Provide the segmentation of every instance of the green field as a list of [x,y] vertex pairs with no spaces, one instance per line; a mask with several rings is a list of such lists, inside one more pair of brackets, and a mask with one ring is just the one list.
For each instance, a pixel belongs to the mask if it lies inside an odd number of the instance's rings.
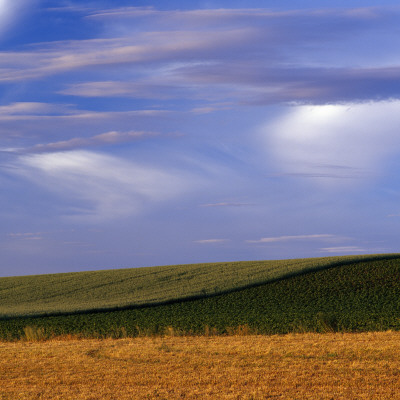
[[373,259],[396,257],[396,255],[369,255],[268,261],[214,263],[125,269],[29,276],[0,278],[0,317],[36,315],[63,313],[73,313],[79,311],[112,309],[133,306],[165,303],[172,300],[212,295],[302,273],[345,263]]
[[[342,259],[341,265],[338,259],[324,259],[329,262],[315,268],[315,260],[309,260],[308,272],[301,274],[287,274],[281,279],[274,279],[268,283],[235,290],[221,294],[195,299],[178,300],[169,304],[144,306],[119,311],[97,312],[90,311],[54,316],[6,318],[0,321],[0,337],[4,339],[15,339],[27,336],[26,326],[30,327],[44,337],[55,335],[77,334],[88,337],[105,337],[136,336],[142,334],[159,334],[167,331],[188,334],[202,334],[209,332],[224,334],[242,329],[253,332],[266,334],[308,331],[347,331],[400,330],[400,256],[390,255],[349,259]],[[305,260],[301,260],[304,270]],[[257,265],[250,262],[244,265]],[[179,270],[188,267],[176,267]]]

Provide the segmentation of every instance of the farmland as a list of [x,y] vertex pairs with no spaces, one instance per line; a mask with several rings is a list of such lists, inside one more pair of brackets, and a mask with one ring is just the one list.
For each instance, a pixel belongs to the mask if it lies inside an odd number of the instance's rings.
[[400,330],[400,258],[388,257],[341,264],[331,268],[315,269],[311,272],[295,275],[263,284],[225,293],[210,297],[178,301],[167,304],[130,308],[130,309],[98,312],[90,311],[66,315],[8,318],[0,321],[0,338],[11,340],[25,338],[49,338],[62,335],[77,335],[81,337],[128,337],[161,335],[168,332],[178,335],[230,334],[237,333],[281,334],[293,332],[350,332]]
[[267,261],[234,262],[123,269],[29,276],[0,278],[0,317],[20,316],[65,313],[73,313],[78,311],[101,310],[166,303],[170,301],[214,295],[308,272],[353,262],[395,258],[399,255],[368,255],[364,256],[349,256]]
[[41,399],[52,400],[69,398],[78,400],[101,399],[107,400],[116,399],[254,399],[278,398],[285,399],[399,399],[400,375],[400,332],[380,332],[376,333],[356,333],[298,334],[263,336],[160,337],[111,340],[57,340],[45,342],[28,342],[0,343],[1,399]]

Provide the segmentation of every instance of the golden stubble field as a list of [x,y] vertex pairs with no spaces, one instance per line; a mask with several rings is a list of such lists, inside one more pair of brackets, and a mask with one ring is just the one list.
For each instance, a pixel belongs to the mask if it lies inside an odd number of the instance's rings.
[[119,399],[327,399],[400,399],[400,332],[383,332],[378,333],[346,334],[335,333],[319,334],[294,334],[269,336],[145,337],[131,339],[81,340],[76,339],[33,342],[0,343],[0,399]]

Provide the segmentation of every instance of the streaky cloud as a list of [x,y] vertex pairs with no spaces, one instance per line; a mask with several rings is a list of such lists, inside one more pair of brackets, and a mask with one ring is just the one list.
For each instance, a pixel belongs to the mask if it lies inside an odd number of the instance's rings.
[[0,116],[16,116],[20,115],[24,116],[31,115],[47,115],[56,113],[59,114],[70,114],[74,112],[70,109],[68,105],[62,104],[55,104],[39,102],[15,102],[10,104],[0,106]]
[[292,235],[284,236],[270,237],[262,238],[258,240],[246,240],[247,243],[260,243],[258,244],[271,243],[282,242],[302,240],[317,240],[336,239],[337,237],[336,235],[328,234],[313,234],[309,235]]
[[229,241],[229,239],[204,239],[200,240],[195,240],[194,243],[205,244],[216,244],[225,243]]
[[30,148],[24,150],[24,152],[29,153],[55,152],[75,149],[114,144],[134,141],[157,135],[157,133],[151,132],[137,131],[125,132],[112,131],[86,138],[83,137],[79,138],[73,138],[68,140],[43,144],[38,144]]
[[230,202],[221,202],[217,203],[209,203],[199,205],[202,207],[244,207],[253,205],[250,203],[248,203]]
[[366,253],[371,252],[371,249],[362,248],[357,246],[340,246],[338,247],[333,247],[321,248],[320,251],[326,253],[343,253],[347,254],[352,253]]
[[[154,206],[161,202],[170,201],[182,195],[192,188],[190,182],[194,180],[185,172],[178,172],[160,167],[150,166],[136,163],[100,153],[78,150],[63,152],[21,155],[16,163],[17,168],[15,174],[35,184],[43,187],[50,192],[61,195],[70,202],[71,207],[65,209],[65,218],[73,220],[98,222],[117,219],[136,214],[150,206]],[[79,208],[73,205],[77,200],[80,204]]]
[[[349,37],[374,29],[379,33],[393,26],[398,10],[389,11],[380,7],[337,10],[294,10],[281,12],[262,9],[240,9],[178,10],[162,11],[151,8],[127,8],[101,10],[88,16],[95,18],[140,19],[156,16],[154,23],[141,25],[139,30],[128,28],[117,37],[111,35],[93,39],[62,41],[36,44],[35,48],[28,47],[18,51],[0,52],[0,61],[4,66],[0,71],[0,82],[6,83],[35,80],[57,74],[74,73],[91,68],[101,80],[69,83],[59,94],[87,97],[111,97],[115,96],[162,99],[198,97],[206,98],[212,94],[222,100],[245,105],[263,105],[293,102],[313,104],[324,104],[354,101],[380,100],[400,97],[400,60],[395,57],[389,62],[374,60],[367,54],[361,54],[364,61],[355,60],[344,66],[340,65],[341,58],[351,60],[353,56],[348,49],[332,48],[332,53],[337,55],[335,62],[327,63],[318,61],[325,58],[326,42],[339,43]],[[133,79],[116,81],[117,69],[125,67],[138,72]],[[314,51],[307,62],[307,48],[311,43]],[[305,55],[299,56],[295,47],[304,48]],[[207,105],[193,109],[207,110]],[[143,65],[148,67],[143,75]]]

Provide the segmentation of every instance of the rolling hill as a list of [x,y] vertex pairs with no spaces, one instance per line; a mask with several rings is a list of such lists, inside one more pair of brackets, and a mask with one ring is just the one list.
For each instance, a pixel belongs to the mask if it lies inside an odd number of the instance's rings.
[[[142,269],[143,274],[161,285],[155,293],[168,293],[170,297],[141,297],[148,302],[143,304],[133,302],[128,306],[106,309],[93,307],[99,302],[91,303],[87,292],[86,309],[81,305],[69,312],[59,312],[67,308],[62,303],[45,315],[31,315],[39,310],[37,304],[58,304],[38,302],[31,309],[25,301],[25,314],[11,316],[4,313],[0,321],[0,338],[10,340],[26,337],[48,337],[71,334],[86,337],[117,337],[162,334],[169,332],[173,334],[203,334],[252,333],[269,334],[296,332],[359,331],[400,330],[400,255],[377,255],[369,256],[298,260],[298,264],[293,260],[274,262],[254,262],[199,265]],[[176,289],[184,271],[197,286],[192,292],[172,291],[162,291],[162,286],[167,287],[169,281]],[[211,270],[215,269],[220,272],[229,265],[234,265],[228,280],[211,280]],[[112,270],[93,273],[81,273],[72,277],[87,276],[111,276]],[[45,276],[24,278],[29,280],[38,279],[43,285],[47,278],[56,279],[55,275]],[[123,273],[128,274],[131,270],[120,270],[115,272],[120,281]],[[160,281],[161,270],[170,280]],[[219,292],[215,290],[216,283],[225,284]],[[65,285],[68,281],[63,273],[61,282]],[[256,271],[253,277],[248,275],[249,269]],[[23,278],[2,278],[8,280],[19,280]],[[212,281],[212,288],[203,285]],[[40,293],[32,291],[38,300]],[[119,287],[114,279],[112,287]],[[71,292],[66,292],[67,298],[71,298]],[[105,298],[113,299],[109,292]],[[99,284],[92,284],[99,291]],[[186,282],[182,287],[188,287],[190,283]],[[281,264],[280,270],[275,263]]]
[[350,263],[399,257],[400,255],[388,254],[382,255],[349,256],[265,261],[233,262],[122,269],[14,277],[0,278],[0,318],[10,317],[82,312],[93,310],[102,310],[168,303],[168,302],[220,294],[289,277],[300,274]]

